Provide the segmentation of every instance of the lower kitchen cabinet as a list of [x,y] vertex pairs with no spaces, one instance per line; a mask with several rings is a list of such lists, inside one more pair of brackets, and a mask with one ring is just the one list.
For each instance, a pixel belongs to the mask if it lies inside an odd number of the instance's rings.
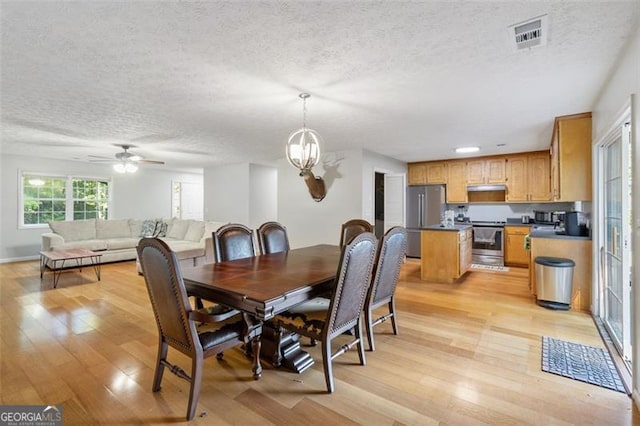
[[573,278],[571,306],[571,310],[575,310],[589,312],[591,304],[592,278],[592,252],[591,254],[592,241],[586,238],[582,239],[572,238],[548,238],[532,237],[530,240],[530,250],[529,281],[531,293],[536,295],[536,285],[535,258],[539,256],[545,256],[571,259],[575,262],[575,266],[573,274]]
[[472,231],[471,227],[465,227],[465,229],[451,229],[425,230],[421,231],[421,278],[428,281],[452,283],[463,275],[470,269],[472,254]]
[[529,251],[525,249],[525,238],[530,232],[530,226],[505,226],[505,253],[504,262],[506,266],[516,266],[529,267]]

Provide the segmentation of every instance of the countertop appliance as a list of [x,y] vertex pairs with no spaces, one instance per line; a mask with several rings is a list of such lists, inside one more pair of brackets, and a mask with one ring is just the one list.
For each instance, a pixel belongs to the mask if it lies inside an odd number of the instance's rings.
[[472,263],[496,266],[504,266],[504,231],[505,221],[472,221],[473,230],[472,253]]
[[564,226],[566,235],[573,236],[589,236],[588,221],[587,216],[584,212],[576,211],[570,211],[565,214]]
[[539,211],[535,210],[534,213],[534,222],[537,224],[549,224],[556,225],[562,222],[564,222],[565,218],[565,211]]
[[407,235],[407,257],[421,258],[421,229],[427,226],[440,224],[444,214],[445,208],[445,189],[443,185],[428,185],[424,186],[407,186],[407,219],[406,223]]

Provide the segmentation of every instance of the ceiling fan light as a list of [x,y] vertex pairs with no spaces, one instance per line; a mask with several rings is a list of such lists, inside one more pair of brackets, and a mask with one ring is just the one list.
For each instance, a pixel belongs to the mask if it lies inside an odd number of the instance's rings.
[[125,164],[121,163],[118,163],[113,165],[113,169],[118,173],[125,173],[126,171]]
[[130,173],[134,173],[138,170],[138,166],[132,163],[129,162],[124,165],[125,171],[125,172]]

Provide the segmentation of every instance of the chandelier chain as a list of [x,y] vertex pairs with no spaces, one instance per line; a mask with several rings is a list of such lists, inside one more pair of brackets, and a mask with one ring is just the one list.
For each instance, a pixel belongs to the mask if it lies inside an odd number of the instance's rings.
[[307,113],[306,104],[306,97],[303,97],[303,128],[306,129],[306,111]]

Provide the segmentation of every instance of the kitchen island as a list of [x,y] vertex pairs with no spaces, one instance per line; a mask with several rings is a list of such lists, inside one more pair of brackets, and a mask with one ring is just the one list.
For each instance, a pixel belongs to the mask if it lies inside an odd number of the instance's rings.
[[450,283],[454,282],[467,272],[470,268],[472,256],[472,226],[467,224],[446,227],[439,225],[433,225],[422,228],[421,235],[421,278],[426,281]]

